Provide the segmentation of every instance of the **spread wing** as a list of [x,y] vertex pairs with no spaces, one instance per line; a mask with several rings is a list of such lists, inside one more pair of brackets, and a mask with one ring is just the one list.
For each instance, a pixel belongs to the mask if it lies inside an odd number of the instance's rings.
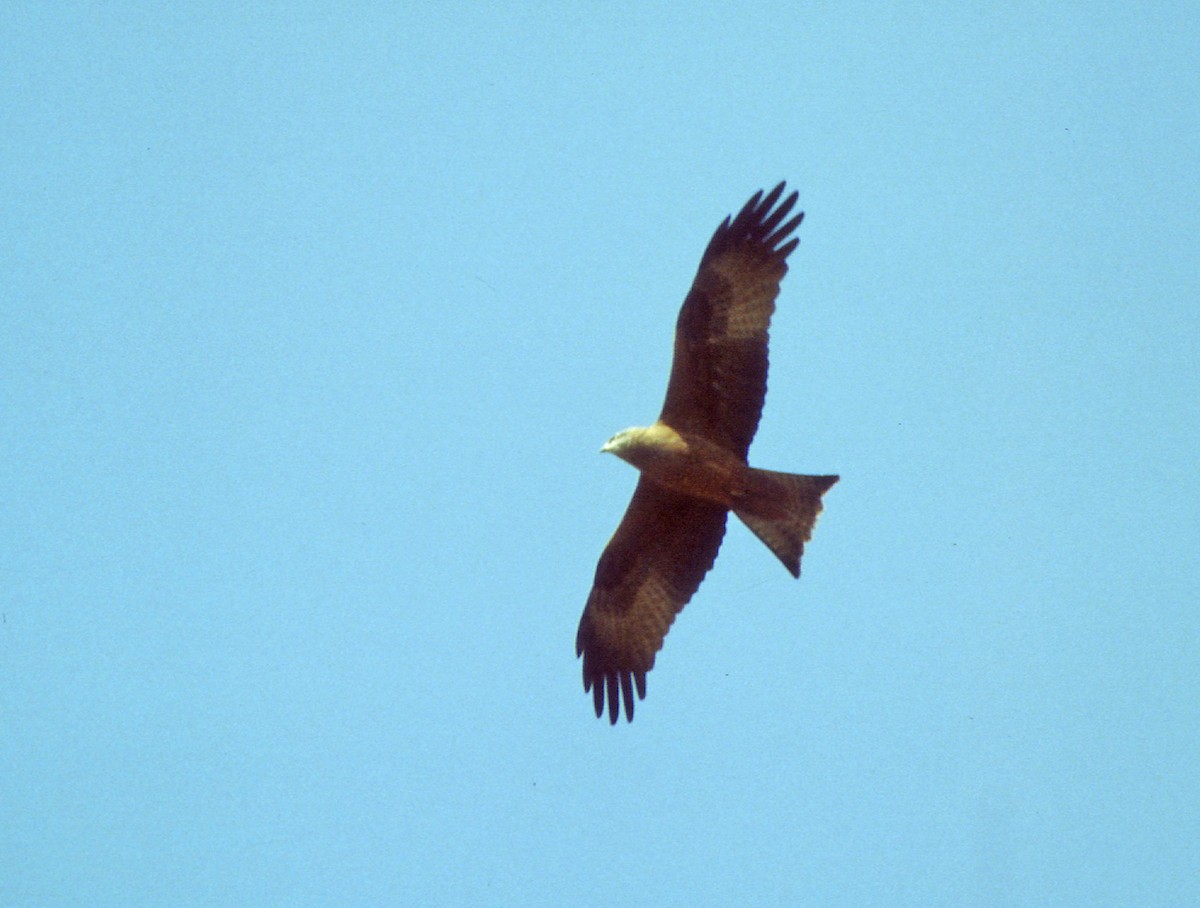
[[765,396],[768,365],[768,328],[781,281],[787,270],[786,259],[800,241],[787,238],[802,221],[803,212],[782,224],[798,200],[794,192],[775,208],[786,186],[782,182],[764,198],[761,191],[755,194],[732,221],[727,217],[711,238],[677,320],[673,363],[661,420],[679,432],[698,434],[745,458],[759,422]]
[[576,653],[583,656],[583,679],[585,691],[592,690],[597,718],[603,714],[607,695],[610,723],[616,723],[622,698],[627,720],[632,720],[634,709],[633,684],[640,699],[645,697],[646,677],[675,617],[693,595],[714,562],[724,534],[727,512],[723,507],[670,491],[642,477],[622,521],[600,559],[593,586],[577,632]]

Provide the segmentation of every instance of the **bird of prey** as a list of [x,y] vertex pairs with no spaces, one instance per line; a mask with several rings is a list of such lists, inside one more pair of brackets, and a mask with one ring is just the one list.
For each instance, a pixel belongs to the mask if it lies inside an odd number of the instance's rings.
[[675,617],[690,600],[716,559],[730,509],[770,548],[792,575],[799,578],[801,557],[822,504],[821,497],[840,477],[800,475],[756,469],[747,464],[747,451],[757,428],[765,397],[768,366],[768,329],[788,257],[800,242],[790,236],[803,219],[803,212],[785,221],[798,199],[795,191],[780,203],[786,184],[781,183],[765,196],[758,191],[733,219],[725,218],[708,244],[676,323],[673,362],[662,412],[653,426],[629,428],[614,435],[602,448],[638,468],[641,476],[624,517],[601,556],[577,633],[576,654],[581,655],[584,690],[592,692],[597,717],[603,717],[606,697],[610,722],[616,725],[622,701],[627,721],[633,721],[635,685],[639,699],[645,697],[647,675]]

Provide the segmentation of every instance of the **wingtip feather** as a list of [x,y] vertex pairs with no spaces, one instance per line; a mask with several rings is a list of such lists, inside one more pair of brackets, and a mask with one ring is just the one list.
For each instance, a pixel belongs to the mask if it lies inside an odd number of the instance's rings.
[[761,204],[755,207],[761,211],[769,211],[775,204],[783,193],[785,186],[785,182],[781,182],[764,197]]
[[626,718],[628,722],[632,721],[634,709],[634,701],[631,676],[629,672],[623,672],[620,678],[621,686],[621,690],[625,705]]
[[610,673],[606,679],[610,724],[615,725],[617,721],[619,712],[618,681],[615,673]]

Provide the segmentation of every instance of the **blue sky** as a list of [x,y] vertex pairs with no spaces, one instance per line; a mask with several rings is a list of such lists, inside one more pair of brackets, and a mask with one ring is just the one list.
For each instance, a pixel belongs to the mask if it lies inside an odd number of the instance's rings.
[[[1200,900],[1200,615],[1197,190],[1200,185],[1200,13],[1188,4],[912,5],[881,14],[874,4],[638,5],[129,5],[9,3],[0,12],[0,446],[0,903],[15,905],[1179,905]],[[633,725],[597,722],[581,686],[573,636],[599,554],[622,514],[637,476],[598,448],[616,429],[654,419],[666,384],[673,320],[712,229],[755,191],[786,178],[808,212],[772,328],[770,391],[751,461],[765,468],[839,474],[796,583],[745,528],[732,523],[716,567],[670,632]]]

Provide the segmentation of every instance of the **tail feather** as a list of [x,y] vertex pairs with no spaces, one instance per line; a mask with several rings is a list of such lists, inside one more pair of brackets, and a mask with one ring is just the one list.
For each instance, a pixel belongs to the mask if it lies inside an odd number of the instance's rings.
[[816,519],[822,508],[821,496],[838,481],[839,476],[810,476],[776,472],[751,468],[749,488],[735,499],[733,511],[776,555],[794,577],[799,577],[804,545],[810,538]]

